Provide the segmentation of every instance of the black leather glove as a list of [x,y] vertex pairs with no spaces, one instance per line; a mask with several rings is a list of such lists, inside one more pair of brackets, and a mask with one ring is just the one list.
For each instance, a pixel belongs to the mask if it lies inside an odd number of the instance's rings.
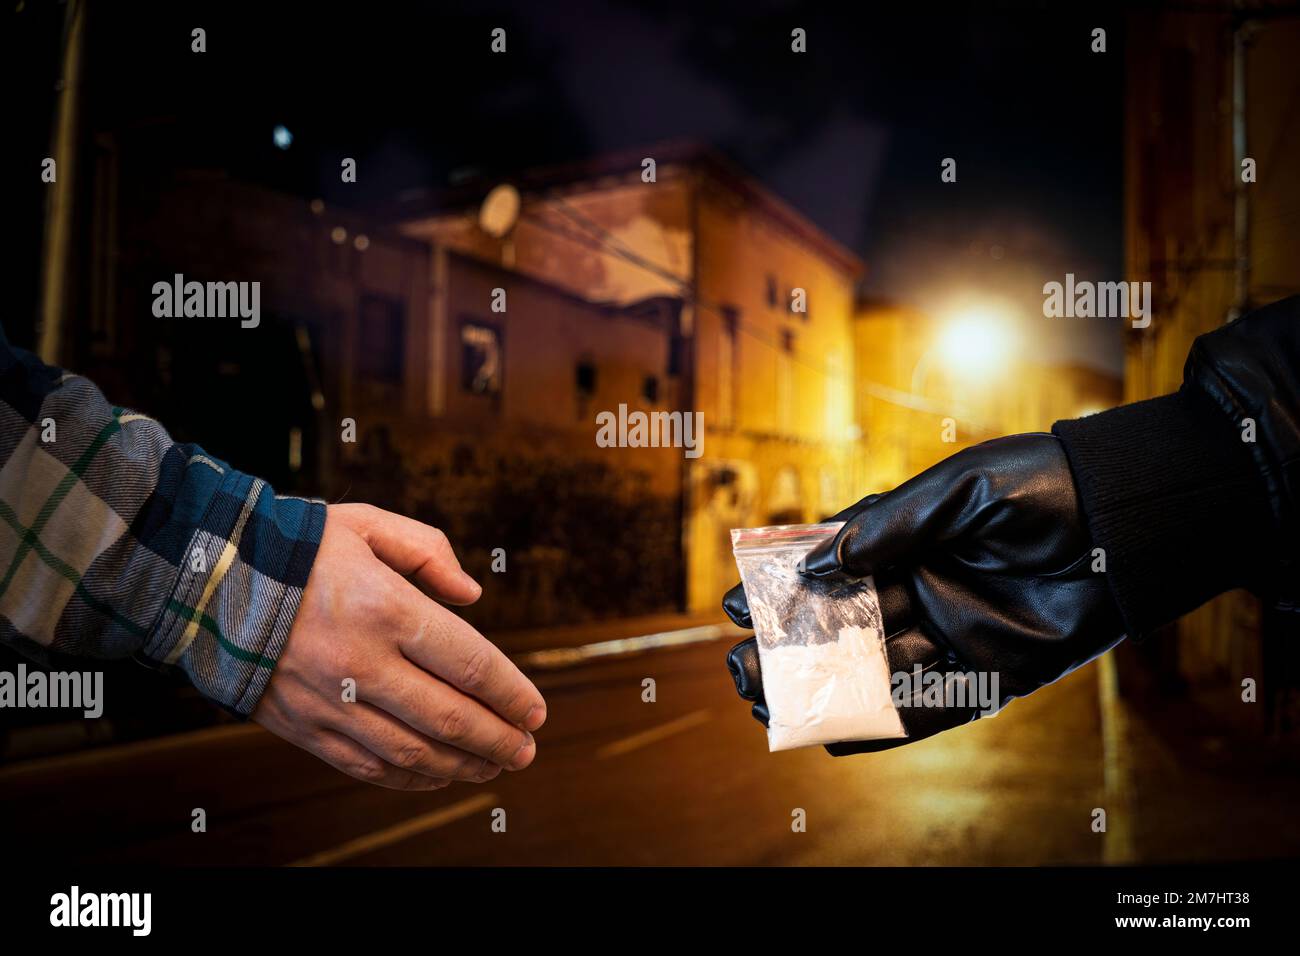
[[[890,671],[912,673],[918,663],[925,673],[997,672],[1001,703],[1031,693],[1112,647],[1123,637],[1123,626],[1104,574],[1094,571],[1093,545],[1082,516],[1072,475],[1059,439],[1049,434],[1027,434],[993,440],[961,451],[886,494],[871,496],[831,519],[847,521],[836,536],[807,555],[805,573],[816,576],[845,572],[854,576],[874,575],[883,617]],[[920,706],[920,688],[914,688],[914,701],[898,710],[909,738],[832,744],[826,748],[835,755],[879,750],[918,740],[967,722],[977,715],[976,707]],[[754,717],[767,724],[756,642],[751,637],[730,650],[727,660],[740,697],[754,702]],[[722,605],[735,624],[752,627],[745,595],[739,584],[727,593]]]

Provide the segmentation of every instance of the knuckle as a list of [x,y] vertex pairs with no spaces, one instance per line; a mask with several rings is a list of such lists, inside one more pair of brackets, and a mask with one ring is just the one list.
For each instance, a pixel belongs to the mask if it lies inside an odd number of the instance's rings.
[[461,678],[459,686],[468,691],[475,692],[483,690],[490,681],[492,669],[492,656],[486,647],[480,646],[471,650],[462,665]]
[[462,705],[450,705],[441,715],[438,721],[438,737],[445,740],[456,741],[463,739],[470,729],[471,719],[467,709]]
[[444,626],[432,613],[421,616],[408,639],[411,649],[419,654],[419,649],[435,650],[443,639],[444,631]]
[[511,761],[524,744],[524,737],[508,732],[501,736],[491,750],[494,762],[504,765]]
[[424,765],[426,761],[426,748],[417,743],[406,743],[397,748],[390,761],[396,766],[403,770],[410,771],[416,770]]
[[383,764],[376,759],[357,759],[351,766],[348,771],[351,776],[369,783],[379,783],[385,779],[387,771]]

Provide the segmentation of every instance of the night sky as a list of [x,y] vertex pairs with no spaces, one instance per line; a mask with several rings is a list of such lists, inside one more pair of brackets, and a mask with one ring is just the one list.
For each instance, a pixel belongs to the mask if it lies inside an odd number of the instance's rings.
[[[705,4],[683,0],[585,0],[484,3],[346,5],[126,4],[91,5],[87,114],[95,129],[132,128],[154,145],[159,167],[213,166],[302,195],[362,206],[475,173],[489,175],[672,139],[694,139],[719,147],[868,263],[865,291],[942,312],[967,293],[1017,309],[1033,355],[1120,369],[1120,328],[1102,319],[1051,323],[1041,316],[1042,284],[1072,271],[1081,278],[1122,278],[1123,13],[1062,13],[1063,4],[907,5],[785,3]],[[15,124],[25,155],[46,156],[61,5],[29,1],[9,16],[29,65],[20,70],[22,116]],[[30,262],[37,263],[44,204],[37,189],[22,197]],[[342,156],[358,159],[359,183],[344,187],[337,177]],[[490,54],[489,31],[499,25],[508,31],[508,56]],[[807,29],[809,53],[790,53],[790,29]],[[206,28],[209,53],[190,53],[190,29]],[[287,151],[271,142],[275,124],[287,125],[295,140]],[[958,183],[940,183],[940,160],[957,158]],[[1090,53],[1091,29],[1108,30],[1108,53]]]

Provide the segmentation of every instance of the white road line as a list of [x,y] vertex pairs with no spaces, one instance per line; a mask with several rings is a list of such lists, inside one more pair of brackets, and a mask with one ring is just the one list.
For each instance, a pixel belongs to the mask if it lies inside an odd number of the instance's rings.
[[522,667],[545,670],[574,666],[594,659],[622,656],[657,649],[714,641],[733,634],[738,635],[746,632],[732,626],[713,624],[567,647],[553,648],[523,653],[513,657],[514,662]]
[[32,774],[68,770],[126,759],[160,753],[179,748],[187,748],[265,732],[259,725],[247,723],[221,725],[152,739],[122,744],[105,746],[67,754],[33,758],[17,763],[0,767],[0,782]]
[[710,714],[708,709],[702,709],[687,714],[672,721],[605,745],[597,750],[595,759],[606,759],[622,755],[702,724],[709,720]]
[[1118,691],[1118,670],[1113,652],[1102,655],[1097,667],[1102,745],[1102,764],[1107,826],[1103,834],[1103,862],[1107,864],[1126,864],[1136,860],[1134,835],[1136,831],[1134,817],[1136,805],[1127,749],[1127,722],[1125,708]]
[[496,795],[488,793],[479,795],[438,810],[412,818],[396,825],[353,839],[331,849],[324,850],[288,864],[291,867],[326,866],[335,864],[341,861],[401,842],[409,838],[441,827],[481,811],[493,805],[497,799]]

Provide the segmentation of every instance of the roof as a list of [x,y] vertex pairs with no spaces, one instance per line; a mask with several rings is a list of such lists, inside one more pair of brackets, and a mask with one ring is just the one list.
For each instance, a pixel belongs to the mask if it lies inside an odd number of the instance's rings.
[[865,265],[859,256],[833,238],[744,169],[716,149],[692,141],[671,141],[641,148],[605,153],[580,161],[532,168],[504,176],[477,176],[443,190],[415,190],[382,211],[382,217],[401,223],[476,207],[493,187],[507,181],[526,194],[589,188],[603,179],[640,176],[644,157],[654,157],[660,170],[667,166],[685,166],[708,175],[763,212],[854,278],[865,273]]

